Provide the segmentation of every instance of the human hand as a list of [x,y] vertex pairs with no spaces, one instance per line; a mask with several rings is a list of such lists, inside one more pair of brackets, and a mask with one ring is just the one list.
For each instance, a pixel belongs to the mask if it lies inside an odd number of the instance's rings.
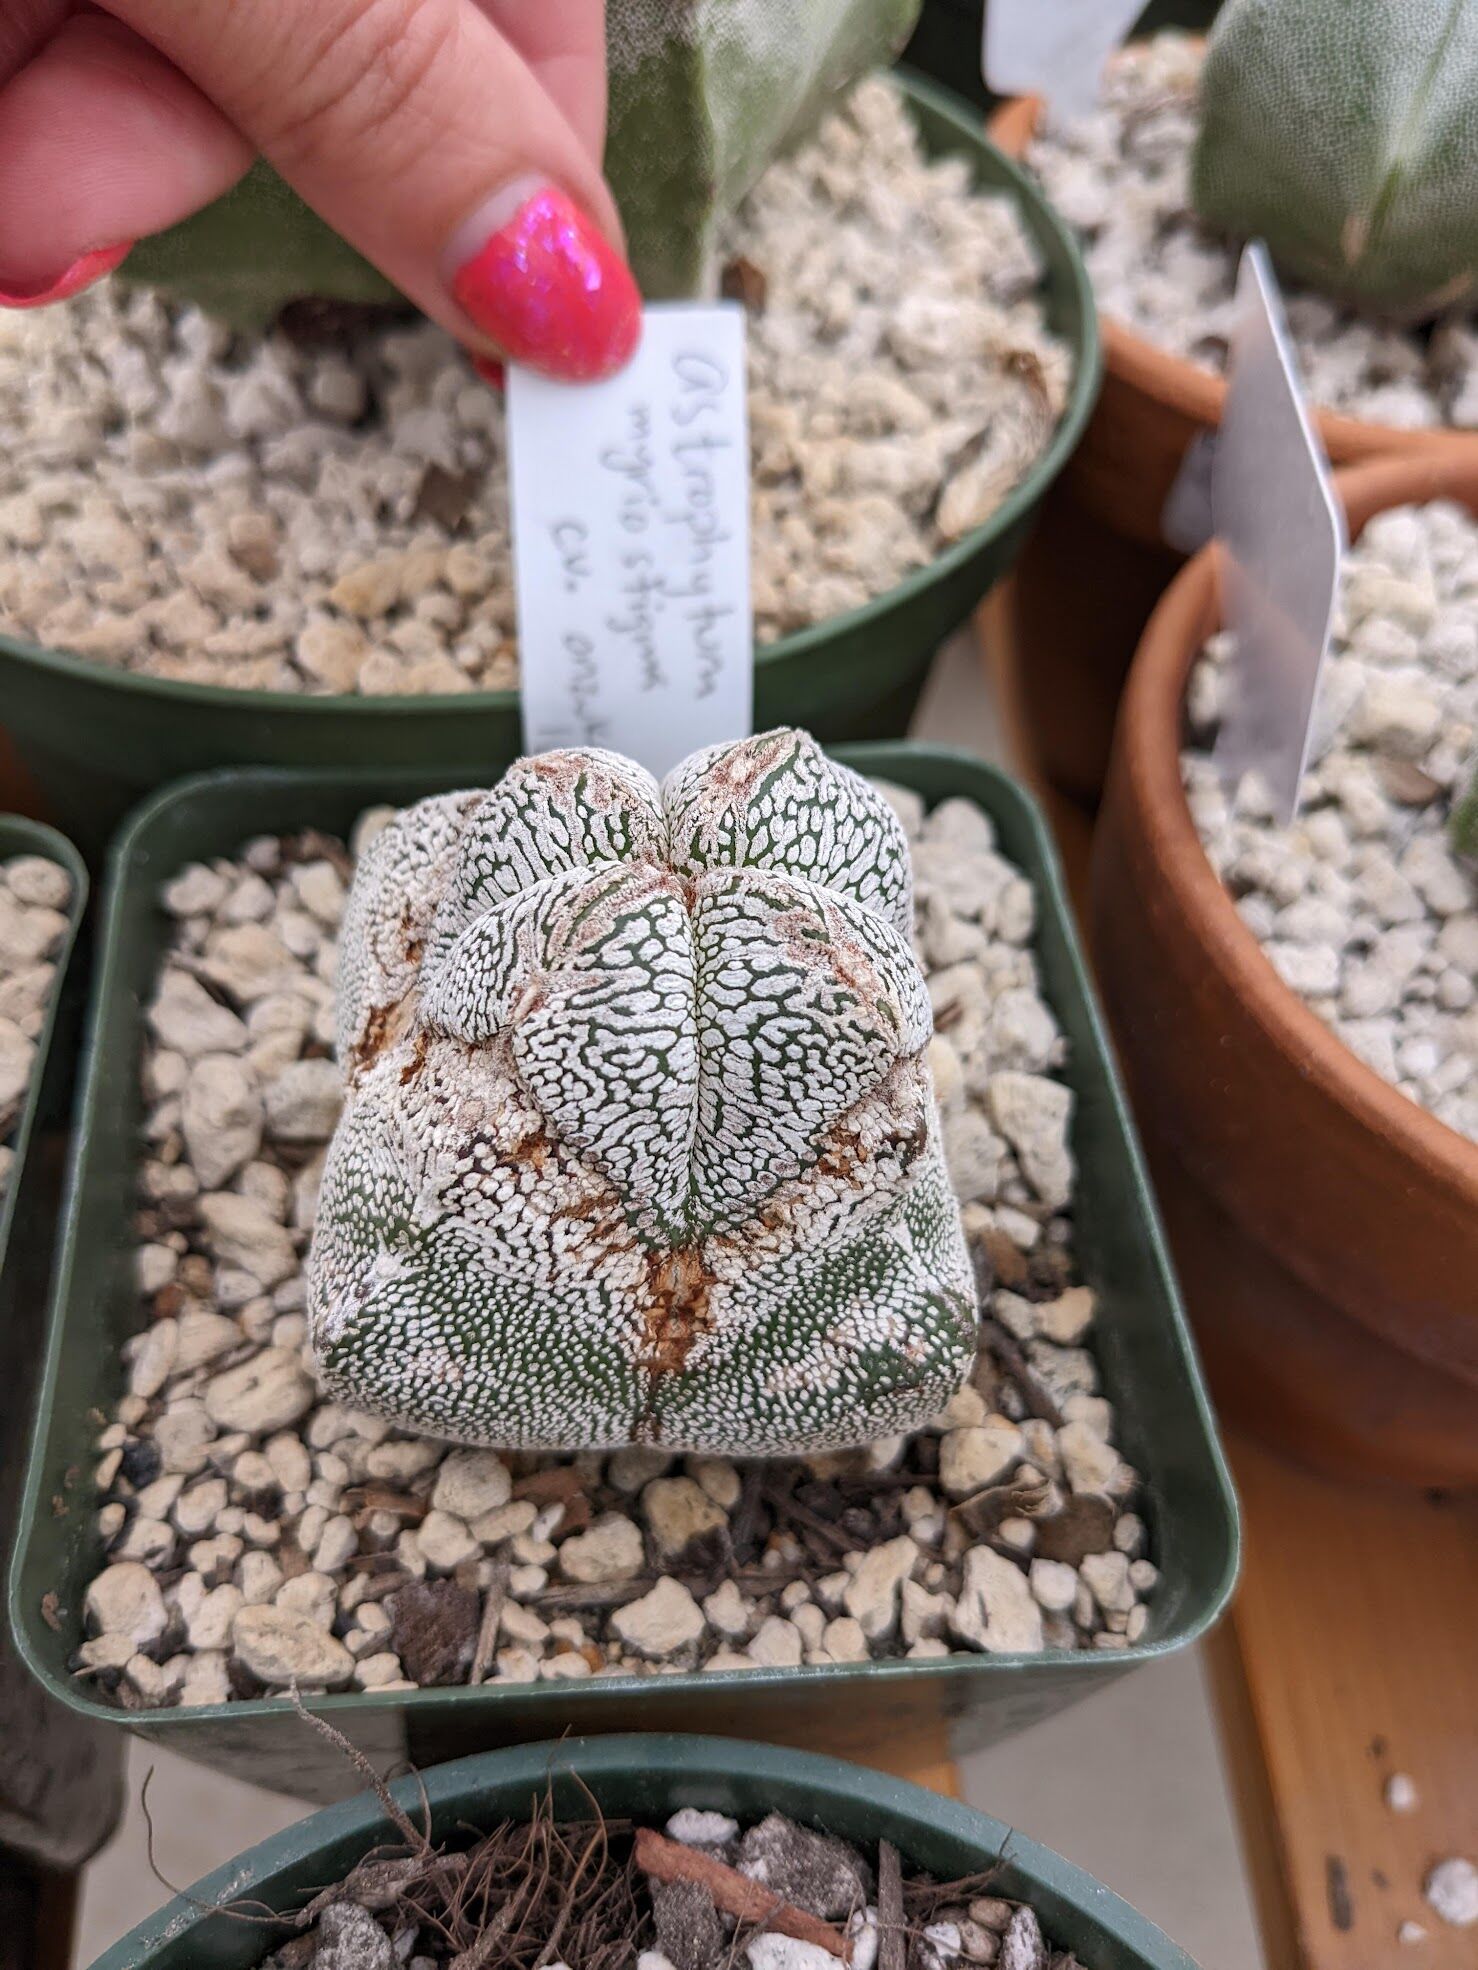
[[640,332],[640,298],[620,248],[621,224],[600,170],[606,108],[603,0],[107,0],[103,7],[58,0],[0,0],[0,306],[36,306],[71,296],[120,264],[136,239],[170,226],[227,190],[260,152],[330,225],[485,362],[507,356],[568,381],[611,374],[631,356]]

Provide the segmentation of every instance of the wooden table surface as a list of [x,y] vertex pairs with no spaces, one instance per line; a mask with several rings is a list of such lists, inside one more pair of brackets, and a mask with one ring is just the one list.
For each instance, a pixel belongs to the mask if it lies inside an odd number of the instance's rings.
[[[1243,1509],[1245,1566],[1233,1609],[1208,1648],[1222,1734],[1269,1970],[1382,1970],[1399,1962],[1417,1970],[1478,1970],[1478,1930],[1447,1927],[1425,1904],[1421,1886],[1435,1861],[1458,1854],[1478,1863],[1478,1495],[1453,1498],[1397,1490],[1357,1488],[1312,1474],[1246,1437],[1227,1444]],[[1046,788],[1029,752],[1001,589],[977,621],[985,669],[1019,775],[1043,801],[1081,917],[1089,864],[1092,817]],[[1412,1778],[1418,1796],[1415,1811],[1397,1814],[1384,1802],[1385,1781],[1398,1771]],[[1397,1943],[1401,1922],[1419,1922],[1427,1934],[1418,1946]]]

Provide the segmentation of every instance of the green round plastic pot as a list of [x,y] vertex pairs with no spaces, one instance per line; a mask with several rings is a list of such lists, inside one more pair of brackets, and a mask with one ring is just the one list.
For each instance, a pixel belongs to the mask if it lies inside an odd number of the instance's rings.
[[[1002,100],[987,88],[982,71],[982,51],[984,0],[926,0],[917,25],[903,55],[906,62],[981,108],[989,108]],[[1218,10],[1219,0],[1152,0],[1132,26],[1137,39],[1169,26],[1205,32]]]
[[[23,759],[56,818],[93,854],[101,851],[114,824],[141,793],[187,773],[226,764],[464,766],[478,771],[521,750],[518,697],[513,691],[413,697],[313,696],[164,681],[0,635],[0,708]],[[973,113],[927,82],[898,78],[929,152],[965,154],[977,186],[1013,195],[1042,257],[1047,318],[1074,353],[1074,379],[1068,405],[1047,449],[988,522],[868,605],[756,649],[755,729],[797,723],[827,741],[893,736],[906,730],[933,652],[1012,563],[1036,508],[1077,442],[1098,393],[1102,361],[1090,287],[1076,244],[1035,183],[986,140]]]
[[[0,1550],[8,1550],[18,1517],[25,1472],[24,1442],[31,1426],[44,1356],[45,1313],[62,1181],[65,1125],[74,1085],[86,966],[78,938],[88,897],[88,875],[73,844],[52,829],[19,817],[0,814],[0,864],[20,855],[38,855],[65,868],[71,883],[67,931],[56,956],[56,971],[41,1030],[26,1100],[10,1142],[16,1157],[0,1201]],[[111,1833],[121,1802],[121,1744],[35,1685],[6,1636],[0,1636],[0,1744],[8,1755],[0,1755],[0,1845],[42,1866],[72,1869],[87,1859]]]
[[[459,1844],[468,1828],[487,1832],[503,1821],[525,1819],[550,1788],[559,1819],[590,1818],[592,1796],[605,1817],[659,1824],[683,1807],[711,1808],[751,1822],[774,1811],[872,1850],[884,1838],[897,1848],[905,1866],[948,1880],[998,1867],[998,1892],[1031,1903],[1051,1944],[1074,1951],[1087,1970],[1197,1970],[1191,1958],[1149,1921],[1079,1867],[987,1815],[914,1785],[829,1758],[757,1744],[691,1736],[633,1735],[546,1743],[460,1759],[395,1783],[391,1794],[419,1824],[423,1805],[430,1810],[433,1839]],[[251,1970],[294,1931],[246,1924],[206,1910],[231,1899],[290,1914],[344,1875],[369,1851],[398,1837],[372,1794],[310,1816],[207,1876],[97,1959],[91,1970]]]
[[[1021,788],[977,759],[908,742],[841,749],[856,768],[913,788],[930,804],[960,794],[991,815],[1003,851],[1032,881],[1038,903],[1035,961],[1065,1038],[1079,1179],[1074,1209],[1077,1257],[1102,1309],[1095,1335],[1103,1392],[1113,1403],[1124,1454],[1145,1479],[1144,1513],[1161,1578],[1144,1636],[1129,1648],[1008,1655],[959,1652],[940,1658],[522,1684],[508,1682],[329,1695],[312,1704],[378,1762],[430,1765],[466,1752],[572,1731],[693,1729],[864,1750],[880,1732],[906,1733],[950,1720],[962,1747],[997,1740],[1194,1640],[1216,1619],[1230,1592],[1239,1557],[1236,1507],[1145,1174],[1043,819]],[[70,1674],[87,1583],[102,1563],[91,1483],[99,1414],[111,1415],[127,1383],[122,1348],[141,1323],[132,1252],[142,1107],[140,1050],[169,926],[157,903],[160,885],[197,858],[235,854],[250,836],[314,828],[344,837],[366,805],[414,799],[458,784],[448,772],[234,769],[200,777],[156,794],[130,819],[111,852],[61,1248],[51,1303],[45,1374],[10,1592],[10,1623],[29,1666],[57,1698],[120,1733],[127,1729],[258,1783],[322,1801],[342,1797],[353,1781],[342,1760],[275,1698],[128,1713]],[[484,785],[508,762],[486,762]]]

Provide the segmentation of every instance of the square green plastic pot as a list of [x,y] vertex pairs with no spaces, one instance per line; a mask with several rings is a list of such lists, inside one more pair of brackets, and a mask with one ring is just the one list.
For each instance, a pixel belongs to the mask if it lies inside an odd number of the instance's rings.
[[[100,855],[118,818],[144,793],[188,773],[223,765],[359,766],[373,764],[448,770],[465,783],[522,748],[518,696],[512,691],[409,697],[328,696],[237,690],[147,677],[0,634],[0,716],[58,822],[67,827],[89,857]],[[977,115],[928,82],[898,78],[929,154],[965,156],[978,187],[1011,194],[1044,260],[1043,301],[1050,325],[1074,352],[1071,399],[1048,446],[990,519],[872,602],[756,649],[755,729],[796,723],[828,742],[897,736],[906,730],[934,652],[1013,563],[1041,500],[1078,442],[1099,391],[1101,356],[1091,289],[1075,240],[1032,178],[987,142]]]
[[[423,1767],[455,1754],[558,1732],[689,1727],[846,1749],[947,1718],[968,1745],[1007,1735],[1203,1633],[1224,1605],[1237,1570],[1238,1532],[1234,1501],[1139,1155],[1071,923],[1057,865],[1040,814],[1016,784],[976,760],[934,748],[902,744],[838,749],[856,767],[915,788],[931,802],[959,793],[994,817],[1003,850],[1034,882],[1041,912],[1037,948],[1044,984],[1070,1045],[1066,1077],[1077,1095],[1073,1139],[1081,1171],[1077,1220],[1082,1271],[1103,1299],[1097,1338],[1105,1391],[1116,1407],[1123,1451],[1146,1478],[1153,1554],[1162,1572],[1144,1640],[1125,1651],[998,1655],[523,1685],[504,1684],[329,1696],[314,1703],[382,1765],[406,1758]],[[83,1589],[102,1561],[89,1482],[99,1413],[111,1414],[123,1386],[122,1343],[139,1325],[130,1246],[142,1102],[139,1087],[144,1018],[168,935],[158,888],[189,860],[235,853],[249,836],[313,827],[344,836],[366,804],[407,800],[458,784],[445,774],[290,773],[261,769],[207,775],[158,794],[135,814],[112,851],[43,1396],[9,1604],[14,1631],[33,1669],[63,1701],[248,1779],[317,1799],[343,1796],[349,1774],[276,1698],[130,1714],[97,1700],[66,1669],[80,1639]],[[60,1597],[55,1628],[39,1613],[45,1593]],[[489,760],[476,783],[490,784],[506,761]]]
[[[999,1893],[1031,1904],[1051,1945],[1073,1950],[1087,1970],[1197,1970],[1191,1958],[1150,1922],[1079,1867],[985,1814],[917,1786],[829,1758],[757,1744],[693,1736],[633,1735],[546,1743],[460,1759],[414,1778],[401,1778],[390,1790],[401,1807],[419,1824],[423,1802],[430,1809],[433,1840],[457,1843],[464,1830],[490,1831],[503,1821],[525,1819],[550,1788],[559,1819],[590,1819],[592,1795],[604,1816],[660,1826],[681,1807],[712,1808],[751,1823],[773,1811],[851,1841],[871,1854],[883,1838],[897,1847],[906,1869],[950,1880],[998,1867]],[[250,1970],[293,1931],[256,1927],[203,1911],[232,1898],[291,1912],[338,1879],[374,1848],[398,1838],[373,1796],[364,1795],[303,1820],[205,1877],[95,1961],[91,1970]]]
[[[51,829],[18,817],[0,814],[0,864],[20,855],[38,855],[64,868],[71,882],[67,932],[61,947],[24,1108],[10,1140],[17,1157],[0,1208],[0,1548],[9,1551],[20,1508],[27,1446],[41,1374],[48,1288],[63,1173],[66,1119],[75,1080],[86,968],[78,940],[88,895],[88,876],[73,845]],[[0,1636],[0,1843],[47,1867],[74,1868],[88,1858],[111,1832],[121,1801],[121,1743],[35,1685],[6,1636]]]

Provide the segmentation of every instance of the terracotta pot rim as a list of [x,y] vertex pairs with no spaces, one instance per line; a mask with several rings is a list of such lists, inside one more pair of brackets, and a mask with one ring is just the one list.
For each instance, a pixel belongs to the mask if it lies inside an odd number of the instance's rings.
[[[1100,311],[1099,320],[1106,375],[1162,407],[1201,426],[1219,426],[1228,386],[1223,376],[1188,359],[1167,352],[1118,318]],[[1390,455],[1397,452],[1478,452],[1478,427],[1402,427],[1376,423],[1315,406],[1312,414],[1329,456],[1336,461]],[[1041,96],[1022,96],[1001,103],[988,120],[987,133],[993,144],[1020,163],[1046,106]]]
[[[1188,921],[1201,927],[1209,957],[1220,967],[1279,1053],[1347,1109],[1358,1124],[1386,1136],[1396,1157],[1416,1163],[1478,1213],[1478,1146],[1364,1064],[1280,977],[1255,935],[1244,923],[1206,855],[1186,797],[1179,766],[1184,699],[1203,624],[1217,621],[1217,549],[1212,544],[1192,557],[1173,580],[1146,627],[1121,704],[1118,741],[1121,763],[1156,849],[1158,873]],[[1335,472],[1335,483],[1350,519],[1352,538],[1374,513],[1400,505],[1451,497],[1478,513],[1478,454],[1477,450],[1465,459],[1418,454],[1367,463]]]

